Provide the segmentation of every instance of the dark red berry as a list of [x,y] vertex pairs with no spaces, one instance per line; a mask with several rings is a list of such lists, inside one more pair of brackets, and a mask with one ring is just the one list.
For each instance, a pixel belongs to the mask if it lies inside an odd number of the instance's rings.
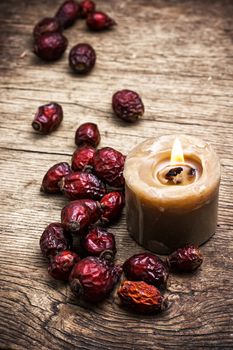
[[116,187],[120,187],[124,186],[124,180],[123,173],[125,158],[123,154],[116,150],[110,147],[104,147],[104,148],[97,150],[94,156],[93,163],[94,169],[97,176],[109,185]]
[[121,268],[118,266],[112,266],[108,265],[105,261],[100,259],[96,257],[86,257],[77,263],[74,267],[70,275],[69,281],[72,292],[78,297],[82,296],[86,301],[93,303],[99,302],[106,298],[110,293],[119,279],[121,274]]
[[144,114],[144,106],[142,101],[140,97],[136,92],[129,90],[122,90],[115,93],[112,98],[112,106],[114,113],[115,111],[116,116],[128,122],[134,122],[138,120],[138,118]]
[[118,219],[122,212],[125,203],[124,196],[122,193],[118,192],[114,191],[116,192],[111,192],[105,195],[104,196],[100,201],[103,211],[101,218],[102,221],[108,223],[117,219]]
[[66,28],[70,26],[75,22],[78,17],[79,13],[79,6],[77,2],[73,0],[67,0],[60,6],[55,16],[59,21],[63,28]]
[[72,169],[75,171],[79,171],[84,170],[89,167],[92,167],[93,163],[93,159],[95,151],[95,150],[92,146],[88,146],[88,145],[78,149],[73,153],[72,160]]
[[85,74],[91,71],[93,68],[95,64],[96,60],[96,55],[95,51],[91,45],[84,43],[80,43],[73,47],[70,52],[69,57],[69,64],[72,69],[75,73],[81,74]]
[[37,39],[34,46],[34,53],[40,58],[46,61],[54,61],[60,58],[66,49],[68,44],[68,42],[65,36],[58,32],[46,32],[37,38]]
[[86,172],[76,172],[68,175],[63,178],[60,184],[61,191],[71,200],[76,199],[85,199],[83,198],[99,199],[106,193],[105,186],[102,181],[97,178],[94,174]]
[[79,7],[80,5],[79,11],[79,15],[81,18],[85,18],[90,14],[95,11],[96,6],[94,2],[90,0],[84,0],[80,2]]
[[58,20],[55,18],[49,17],[45,17],[47,18],[44,18],[36,24],[33,31],[33,35],[35,39],[38,39],[42,34],[50,32],[61,32],[62,29],[60,24]]
[[96,31],[100,31],[108,29],[116,25],[116,22],[104,12],[97,11],[88,15],[86,22],[87,25],[90,30]]
[[192,271],[196,269],[201,265],[203,261],[203,257],[200,250],[197,246],[193,245],[187,245],[186,247],[180,248],[175,251],[168,257],[167,262],[171,269],[180,272],[187,272]]
[[64,250],[72,248],[72,239],[71,235],[64,231],[64,230],[63,226],[59,223],[52,223],[47,226],[42,235],[40,239],[40,246],[43,256],[47,257],[51,257]]
[[44,176],[41,187],[41,191],[43,191],[47,193],[60,193],[60,188],[58,184],[62,179],[65,176],[71,173],[72,172],[70,167],[68,163],[64,162],[62,162],[54,165],[48,170]]
[[75,233],[81,233],[90,226],[90,224],[94,223],[100,218],[101,214],[100,204],[94,200],[88,199],[83,200],[76,200],[69,203],[62,209],[61,214],[61,222],[65,230]]
[[68,281],[69,280],[69,276],[72,270],[72,269],[77,262],[80,261],[80,257],[75,253],[67,250],[59,253],[55,256],[51,258],[51,260],[48,266],[48,273],[54,278],[58,280]]
[[169,273],[166,265],[160,258],[153,254],[149,253],[142,253],[134,255],[125,261],[123,265],[123,269],[126,276],[129,280],[143,281],[156,286],[157,287],[165,287]]
[[86,122],[88,123],[81,124],[76,131],[75,138],[75,144],[78,146],[86,145],[90,145],[94,147],[97,147],[100,141],[100,133],[97,125],[94,123]]
[[86,235],[82,237],[81,242],[81,247],[83,248],[87,255],[96,256],[103,258],[107,260],[113,260],[114,257],[116,253],[116,245],[114,235],[106,230],[100,227],[92,227]]
[[58,104],[54,102],[44,105],[40,106],[37,111],[35,115],[34,119],[32,123],[32,127],[37,131],[42,132],[40,133],[46,134],[50,133],[54,130],[59,126],[63,119],[63,112],[62,107]]

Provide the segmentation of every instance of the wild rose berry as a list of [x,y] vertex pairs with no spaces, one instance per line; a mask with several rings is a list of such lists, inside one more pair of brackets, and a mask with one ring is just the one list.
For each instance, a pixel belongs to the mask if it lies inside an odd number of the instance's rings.
[[48,225],[45,229],[40,239],[40,246],[43,256],[48,257],[46,258],[53,256],[62,251],[65,250],[72,248],[72,236],[66,232],[64,230],[63,226],[59,223],[54,222]]
[[157,256],[151,253],[140,253],[133,256],[126,260],[123,265],[123,269],[126,276],[129,280],[143,281],[150,284],[154,285],[157,287],[165,287],[169,273],[166,264]]
[[45,18],[44,18],[37,23],[34,28],[33,33],[34,38],[37,39],[43,34],[49,32],[61,32],[62,30],[62,28],[59,22],[56,18],[51,17],[47,17]]
[[72,159],[72,169],[75,171],[80,171],[84,170],[89,167],[92,167],[93,163],[93,159],[95,151],[95,149],[91,146],[83,146],[75,151],[73,154]]
[[104,12],[97,11],[88,15],[86,22],[87,25],[90,30],[96,31],[100,31],[104,30],[109,29],[115,25],[116,25],[116,22]]
[[112,222],[113,221],[119,218],[122,212],[125,203],[124,196],[122,193],[118,192],[114,191],[116,192],[110,192],[103,196],[101,200],[100,201],[101,206],[103,210],[103,214],[101,216],[101,220],[106,223]]
[[90,14],[95,11],[96,6],[94,2],[90,0],[84,0],[80,2],[79,7],[79,15],[81,18],[85,18]]
[[138,118],[144,114],[144,106],[142,101],[140,97],[136,92],[129,90],[125,89],[117,92],[113,95],[112,100],[112,106],[114,113],[115,111],[116,116],[128,122],[134,122],[138,120]]
[[167,261],[170,268],[175,271],[182,272],[188,272],[192,271],[196,269],[201,265],[203,261],[203,257],[200,250],[197,246],[193,245],[187,245],[186,247],[180,248],[175,251],[168,257]]
[[94,227],[90,229],[86,235],[82,237],[81,242],[81,246],[86,253],[87,255],[96,256],[108,260],[113,260],[114,257],[116,253],[116,245],[114,235],[106,230],[100,227]]
[[73,0],[67,0],[60,6],[55,16],[59,21],[63,28],[66,28],[70,26],[75,22],[78,17],[79,13],[79,6],[77,2]]
[[37,38],[37,39],[34,46],[34,52],[37,56],[43,60],[48,61],[54,61],[60,58],[66,49],[68,44],[68,42],[65,36],[58,32],[46,32]]
[[65,195],[67,197],[72,200],[75,199],[85,199],[83,198],[99,199],[106,193],[105,186],[101,180],[100,180],[93,174],[85,172],[75,172],[63,177],[63,178],[60,184],[60,189]]
[[48,170],[44,176],[41,187],[41,191],[43,191],[47,193],[60,193],[60,189],[59,184],[63,177],[71,173],[72,172],[70,167],[68,163],[64,162],[62,162],[54,165]]
[[74,267],[70,275],[69,281],[72,292],[78,297],[82,296],[85,300],[92,303],[96,303],[101,301],[107,297],[110,293],[119,279],[121,274],[121,268],[118,266],[112,266],[108,265],[105,261],[100,259],[96,257],[86,257],[77,263]]
[[97,147],[100,141],[100,133],[98,127],[95,123],[87,122],[88,123],[81,124],[77,129],[75,135],[75,144],[78,146],[86,145],[90,145],[94,147]]
[[45,134],[51,133],[53,131],[59,126],[63,119],[63,112],[62,108],[58,103],[52,102],[51,103],[44,105],[40,106],[37,111],[35,115],[34,119],[32,123],[32,126],[35,130]]
[[93,68],[95,64],[96,60],[96,55],[95,51],[92,46],[86,43],[82,43],[75,45],[71,50],[69,56],[69,64],[72,69],[75,73],[81,74],[85,74],[90,72]]
[[93,163],[94,170],[98,177],[111,186],[118,187],[123,187],[124,185],[123,169],[124,169],[125,156],[118,151],[110,147],[104,147],[104,148],[97,150],[94,156]]
[[69,280],[69,276],[72,270],[72,269],[77,262],[80,261],[80,258],[76,253],[66,250],[57,254],[56,256],[52,257],[50,262],[48,266],[48,273],[54,278],[58,280],[68,281]]
[[129,308],[134,312],[138,313],[147,314],[159,312],[164,310],[167,306],[167,300],[163,297],[158,289],[154,286],[146,283],[142,281],[127,281],[127,280],[123,282],[118,290],[118,295],[121,301],[122,305],[123,305]]
[[100,204],[94,200],[88,199],[83,200],[76,200],[69,203],[62,209],[61,214],[61,221],[62,225],[66,231],[69,231],[77,234],[81,233],[86,229],[93,223],[94,223],[99,219],[101,215],[101,211]]

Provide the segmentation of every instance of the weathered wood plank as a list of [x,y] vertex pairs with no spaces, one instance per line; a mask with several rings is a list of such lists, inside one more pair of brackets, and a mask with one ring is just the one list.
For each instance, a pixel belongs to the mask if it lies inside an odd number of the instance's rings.
[[[0,4],[0,133],[0,171],[2,183],[0,210],[1,214],[0,231],[0,347],[4,349],[121,349],[125,350],[136,349],[225,349],[233,347],[233,328],[232,309],[233,303],[232,260],[233,244],[231,239],[233,226],[232,148],[233,126],[232,118],[233,94],[232,42],[233,36],[233,5],[231,0],[213,1],[190,0],[184,1],[144,0],[98,1],[99,8],[108,11],[118,22],[117,28],[109,33],[89,33],[81,21],[66,32],[71,46],[79,41],[89,41],[97,50],[97,67],[88,77],[78,78],[69,72],[67,61],[68,51],[60,61],[53,64],[42,64],[31,53],[31,31],[34,24],[39,18],[54,13],[59,1],[30,1],[2,0]],[[203,248],[205,259],[201,270],[191,276],[170,275],[167,293],[169,301],[169,309],[159,316],[137,316],[119,308],[114,294],[102,305],[92,306],[77,302],[66,285],[51,279],[46,272],[46,262],[40,254],[38,243],[41,232],[49,222],[59,220],[60,211],[66,200],[60,196],[46,196],[39,192],[40,183],[44,173],[54,162],[69,161],[74,148],[74,133],[77,125],[85,121],[93,121],[99,125],[102,136],[101,146],[113,146],[125,153],[137,143],[147,137],[180,132],[199,136],[211,142],[221,157],[223,172],[220,195],[219,226],[215,235]],[[127,125],[114,119],[111,108],[111,96],[114,91],[126,87],[134,89],[140,93],[145,104],[146,112],[142,120],[134,125]],[[65,116],[62,126],[51,135],[40,137],[33,132],[30,124],[37,106],[51,100],[56,100],[63,105]],[[128,256],[142,250],[127,234],[124,213],[122,220],[110,228],[116,236],[118,249],[117,262],[122,263]],[[19,58],[25,50],[27,56]]]

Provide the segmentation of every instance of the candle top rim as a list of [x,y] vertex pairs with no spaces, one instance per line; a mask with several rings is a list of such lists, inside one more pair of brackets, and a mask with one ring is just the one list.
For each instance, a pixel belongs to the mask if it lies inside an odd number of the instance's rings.
[[[127,186],[145,200],[158,203],[162,207],[174,201],[175,205],[185,205],[185,201],[200,202],[206,201],[212,194],[216,193],[220,179],[220,164],[218,156],[210,144],[196,137],[184,135],[167,135],[156,138],[149,138],[144,141],[131,150],[126,158],[124,173]],[[198,180],[190,184],[183,186],[167,186],[155,184],[152,180],[152,175],[150,176],[152,164],[156,162],[160,162],[165,153],[170,154],[174,140],[177,136],[180,139],[184,152],[185,157],[195,157],[201,160],[202,174]],[[140,168],[145,173],[146,182],[140,174]]]

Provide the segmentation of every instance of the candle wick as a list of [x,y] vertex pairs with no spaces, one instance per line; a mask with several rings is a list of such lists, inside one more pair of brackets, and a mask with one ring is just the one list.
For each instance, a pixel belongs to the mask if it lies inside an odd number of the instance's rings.
[[177,167],[170,169],[165,176],[167,178],[165,179],[172,180],[172,178],[180,174],[182,174],[180,173],[184,170],[183,169],[182,167]]

